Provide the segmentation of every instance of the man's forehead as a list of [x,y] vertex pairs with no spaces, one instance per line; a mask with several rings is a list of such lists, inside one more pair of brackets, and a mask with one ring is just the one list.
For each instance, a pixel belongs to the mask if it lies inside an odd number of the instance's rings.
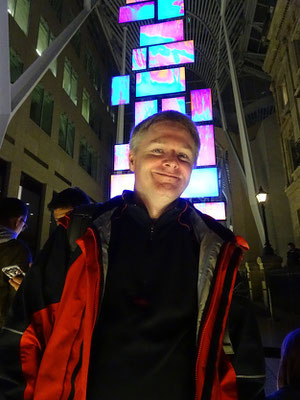
[[[168,137],[169,136],[160,136],[162,137],[154,138],[154,139],[149,141],[149,145],[156,144],[165,144],[169,142]],[[180,142],[180,147],[184,148],[185,149],[192,150],[193,148],[190,144],[186,142],[182,142],[181,144]]]

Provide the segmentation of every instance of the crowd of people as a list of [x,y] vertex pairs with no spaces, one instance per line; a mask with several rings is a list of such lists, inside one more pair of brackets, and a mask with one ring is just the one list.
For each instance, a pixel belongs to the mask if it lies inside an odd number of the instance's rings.
[[[0,200],[0,262],[1,266],[0,343],[0,400],[47,399],[155,400],[230,399],[264,399],[265,368],[263,351],[257,323],[246,285],[238,271],[247,243],[210,217],[197,211],[190,202],[180,198],[188,183],[200,146],[198,131],[189,117],[177,112],[167,111],[150,117],[136,126],[131,134],[129,160],[131,169],[135,175],[135,188],[103,204],[93,205],[86,194],[78,188],[69,188],[55,195],[48,206],[58,226],[32,265],[30,251],[17,237],[26,227],[28,207],[19,199],[8,198]],[[288,336],[283,345],[278,384],[279,392],[269,399],[299,399],[299,329]],[[283,393],[296,393],[294,397],[283,397]]]

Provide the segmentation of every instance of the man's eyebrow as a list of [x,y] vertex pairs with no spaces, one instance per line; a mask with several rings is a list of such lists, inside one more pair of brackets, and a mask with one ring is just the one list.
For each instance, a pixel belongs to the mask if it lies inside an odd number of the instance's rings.
[[[150,144],[148,145],[155,144],[164,144],[169,141],[162,139],[154,139],[148,143]],[[187,144],[185,145],[183,145],[182,148],[193,151],[193,150],[192,146],[191,146]]]

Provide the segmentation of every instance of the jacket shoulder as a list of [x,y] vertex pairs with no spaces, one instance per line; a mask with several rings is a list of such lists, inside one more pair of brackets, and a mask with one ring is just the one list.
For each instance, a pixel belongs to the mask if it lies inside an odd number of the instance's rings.
[[193,212],[197,214],[198,218],[200,218],[209,230],[213,231],[216,234],[223,240],[226,241],[236,242],[236,237],[232,231],[225,227],[213,218],[210,216],[201,212],[195,208],[191,203],[190,205],[192,212]]

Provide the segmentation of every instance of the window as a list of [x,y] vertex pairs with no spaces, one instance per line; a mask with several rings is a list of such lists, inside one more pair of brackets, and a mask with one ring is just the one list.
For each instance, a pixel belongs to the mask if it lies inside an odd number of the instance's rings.
[[15,51],[11,48],[10,49],[10,73],[11,83],[14,83],[19,77],[22,74],[24,65],[20,58]]
[[74,104],[77,105],[77,86],[78,76],[74,70],[69,59],[65,58],[64,70],[63,81],[63,87],[64,89],[70,97]]
[[62,113],[60,117],[59,139],[59,144],[66,152],[68,154],[72,157],[73,157],[74,146],[75,128],[74,124],[67,118],[66,114]]
[[62,14],[63,0],[49,0],[50,2],[50,4],[53,9],[54,10],[59,21],[61,22]]
[[79,157],[79,165],[90,175],[95,179],[97,178],[97,170],[98,158],[95,152],[92,147],[88,145],[85,139],[86,138],[81,138],[80,142]]
[[79,57],[80,57],[80,53],[81,39],[81,33],[79,29],[73,37],[72,36],[71,43],[75,51],[78,56]]
[[297,60],[297,65],[299,69],[300,67],[300,40],[294,40],[295,52]]
[[286,106],[288,102],[288,96],[287,89],[285,81],[284,81],[281,87],[282,92],[282,96],[283,106]]
[[44,89],[41,85],[37,85],[32,93],[31,99],[30,118],[38,125],[48,134],[51,135],[52,124],[53,108],[53,104],[54,104],[52,95]]
[[85,119],[89,124],[90,121],[90,97],[86,89],[83,89],[82,104],[82,114]]
[[[37,44],[36,51],[40,57],[44,51],[48,48],[50,44],[54,41],[55,37],[51,32],[48,25],[46,21],[41,17],[39,27],[38,39]],[[55,59],[50,65],[50,67],[49,67],[52,72],[54,76],[56,76],[57,68],[57,59]]]
[[29,10],[30,12],[30,0],[8,0],[8,11],[12,16],[15,20],[16,22],[26,35],[28,34]]
[[96,104],[91,103],[90,106],[90,117],[89,124],[99,139],[101,136],[101,122],[99,114],[95,105]]

